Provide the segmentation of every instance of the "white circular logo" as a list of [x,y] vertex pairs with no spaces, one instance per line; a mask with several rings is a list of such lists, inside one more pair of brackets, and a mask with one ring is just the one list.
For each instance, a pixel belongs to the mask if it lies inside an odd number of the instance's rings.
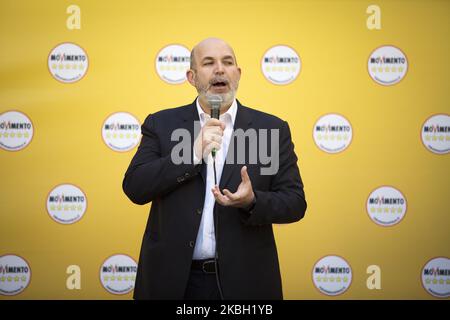
[[299,56],[294,49],[284,45],[280,45],[269,48],[265,53],[261,61],[261,67],[264,77],[273,84],[284,85],[291,83],[297,78],[301,70],[301,61]]
[[157,73],[162,80],[170,84],[180,84],[186,81],[186,73],[190,66],[190,51],[185,47],[181,45],[173,44],[165,47],[157,54],[155,64]]
[[442,298],[446,298],[450,297],[450,259],[442,257],[438,257],[431,260],[427,262],[423,269],[421,274],[422,284],[426,291],[435,297]]
[[119,254],[108,257],[102,265],[100,271],[100,280],[104,288],[110,293],[119,295],[128,293],[134,289],[135,280],[137,271],[137,264],[132,258],[127,255]]
[[350,144],[352,140],[352,127],[349,121],[341,115],[331,113],[323,116],[315,123],[313,131],[313,137],[316,144],[321,150],[330,153],[338,153],[346,149]]
[[26,289],[30,282],[31,276],[31,270],[27,262],[22,258],[16,255],[5,255],[0,257],[0,294],[9,296],[16,295],[20,293]]
[[392,226],[399,223],[405,216],[407,208],[407,203],[406,199],[400,191],[393,187],[389,186],[382,186],[373,191],[369,196],[366,204],[367,212],[373,222],[381,226]]
[[87,206],[87,200],[86,196],[81,189],[71,184],[61,184],[51,190],[47,198],[47,202],[46,204],[47,210],[52,219],[61,224],[72,224],[80,220],[86,212]]
[[108,117],[103,124],[102,129],[102,137],[106,145],[111,149],[115,151],[124,152],[131,150],[139,143],[141,136],[141,130],[139,121],[134,116],[129,113],[123,112],[117,112]]
[[319,291],[325,295],[334,296],[344,293],[350,286],[352,279],[352,270],[350,266],[343,258],[333,255],[322,257],[316,264],[313,269],[312,276],[314,284]]
[[426,120],[422,127],[421,134],[422,141],[425,147],[430,151],[437,154],[445,154],[449,153],[450,149],[450,116],[445,114],[439,114],[432,116]]
[[368,62],[368,72],[372,79],[379,84],[387,86],[393,85],[401,81],[406,75],[408,68],[408,62],[405,54],[399,49],[393,46],[383,46],[374,50],[369,57]]
[[50,53],[48,57],[48,69],[55,79],[64,83],[73,83],[83,78],[87,71],[89,65],[87,53],[79,46],[73,43],[62,43],[55,47]]
[[31,141],[33,137],[34,130],[33,125],[31,121],[26,115],[21,112],[15,111],[8,111],[0,114],[0,146],[4,149],[10,151],[17,151],[22,149],[26,147]]

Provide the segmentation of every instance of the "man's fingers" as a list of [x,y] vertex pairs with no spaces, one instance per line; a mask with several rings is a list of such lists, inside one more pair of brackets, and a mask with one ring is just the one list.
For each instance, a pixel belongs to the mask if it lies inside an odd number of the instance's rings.
[[227,206],[230,204],[230,200],[225,196],[221,193],[217,185],[212,189],[212,191],[214,196],[216,200],[220,205]]
[[248,177],[247,167],[245,166],[244,165],[241,169],[241,178],[243,182],[251,182],[249,176]]
[[239,195],[238,197],[237,195],[232,193],[228,190],[227,189],[223,189],[223,191],[224,195],[228,197],[229,199],[234,201],[239,199]]
[[205,126],[210,127],[217,126],[222,128],[223,130],[225,127],[225,126],[223,122],[219,120],[214,118],[210,118],[205,124]]

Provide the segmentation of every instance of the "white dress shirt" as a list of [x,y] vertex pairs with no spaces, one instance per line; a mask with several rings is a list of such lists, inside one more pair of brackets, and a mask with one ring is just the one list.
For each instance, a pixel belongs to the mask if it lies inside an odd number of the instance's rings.
[[[214,176],[212,155],[209,153],[207,164],[207,173],[204,204],[201,221],[197,236],[193,255],[193,259],[198,260],[213,258],[215,257],[216,249],[216,243],[214,225],[214,219],[213,210],[215,202],[214,196],[211,190],[214,186]],[[217,178],[217,185],[219,185],[227,152],[232,134],[237,111],[237,104],[235,99],[227,112],[220,115],[220,121],[224,122],[226,126],[223,134],[221,147],[216,153],[215,161]],[[197,98],[196,104],[201,127],[210,119],[210,114],[205,113],[202,109]],[[198,163],[199,161],[194,152],[194,163]]]

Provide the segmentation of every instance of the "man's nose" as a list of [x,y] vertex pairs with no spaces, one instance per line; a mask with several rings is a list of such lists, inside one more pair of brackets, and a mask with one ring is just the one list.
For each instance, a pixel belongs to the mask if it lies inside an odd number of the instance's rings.
[[214,71],[215,71],[215,74],[223,74],[225,69],[224,70],[224,65],[220,62],[219,61],[216,65],[216,67]]

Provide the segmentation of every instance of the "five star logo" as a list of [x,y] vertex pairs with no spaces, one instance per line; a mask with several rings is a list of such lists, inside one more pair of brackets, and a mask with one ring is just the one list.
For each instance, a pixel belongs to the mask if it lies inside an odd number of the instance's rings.
[[49,192],[47,199],[47,210],[50,217],[56,222],[63,224],[72,224],[78,222],[85,214],[87,207],[87,198],[83,191],[78,187],[72,184],[62,184],[57,186]]
[[264,76],[270,83],[278,85],[286,85],[292,83],[298,76],[301,70],[301,59],[294,49],[285,45],[278,45],[270,48],[265,52],[261,61],[261,70]]
[[435,297],[440,298],[446,298],[450,297],[450,259],[443,257],[438,257],[432,259],[427,262],[423,268],[421,273],[422,279],[422,286],[427,292]]
[[182,84],[187,80],[186,76],[186,72],[190,67],[190,50],[182,45],[176,44],[172,44],[166,46],[159,51],[155,59],[155,68],[157,73],[161,80],[167,83],[172,84]]
[[125,294],[130,292],[134,289],[135,278],[137,270],[137,265],[133,258],[127,255],[121,254],[117,254],[109,257],[104,261],[100,268],[100,279],[103,286],[107,291],[113,294]]
[[19,111],[11,110],[0,114],[0,147],[7,151],[18,151],[23,149],[29,145],[32,139],[34,131],[33,125],[30,119],[24,113]]
[[30,282],[31,278],[31,269],[29,265],[24,258],[16,255],[6,255],[0,256],[0,295],[12,296],[17,295],[23,292],[28,286]]
[[141,135],[140,127],[142,127],[136,117],[129,113],[125,112],[116,112],[109,116],[104,122],[102,126],[102,137],[105,144],[111,149],[118,152],[126,152],[131,150],[138,145]]
[[370,55],[368,61],[367,69],[370,76],[376,83],[386,86],[394,85],[401,81],[406,75],[408,68],[408,61],[405,54],[398,48],[394,46],[386,45],[375,49]]
[[315,142],[319,149],[327,153],[338,153],[344,151],[350,145],[352,138],[352,127],[349,121],[344,116],[337,114],[331,113],[322,116],[318,119],[313,128],[313,137]]
[[87,55],[83,48],[74,43],[67,42],[58,45],[49,52],[48,59],[48,69],[53,78],[62,83],[73,83],[82,79],[86,74],[89,64],[89,60]]
[[351,268],[347,261],[341,257],[334,255],[330,255],[324,257],[317,261],[313,268],[312,275],[313,282],[316,288],[323,294],[331,296],[339,295],[345,292],[350,287],[352,274]]
[[366,206],[368,215],[372,221],[381,226],[393,226],[399,223],[405,217],[407,206],[406,199],[402,193],[397,189],[391,186],[382,186],[372,191],[367,200]]
[[432,153],[442,155],[450,153],[450,116],[447,114],[437,114],[431,116],[426,120],[422,126],[421,130],[421,134],[422,142],[426,149]]

